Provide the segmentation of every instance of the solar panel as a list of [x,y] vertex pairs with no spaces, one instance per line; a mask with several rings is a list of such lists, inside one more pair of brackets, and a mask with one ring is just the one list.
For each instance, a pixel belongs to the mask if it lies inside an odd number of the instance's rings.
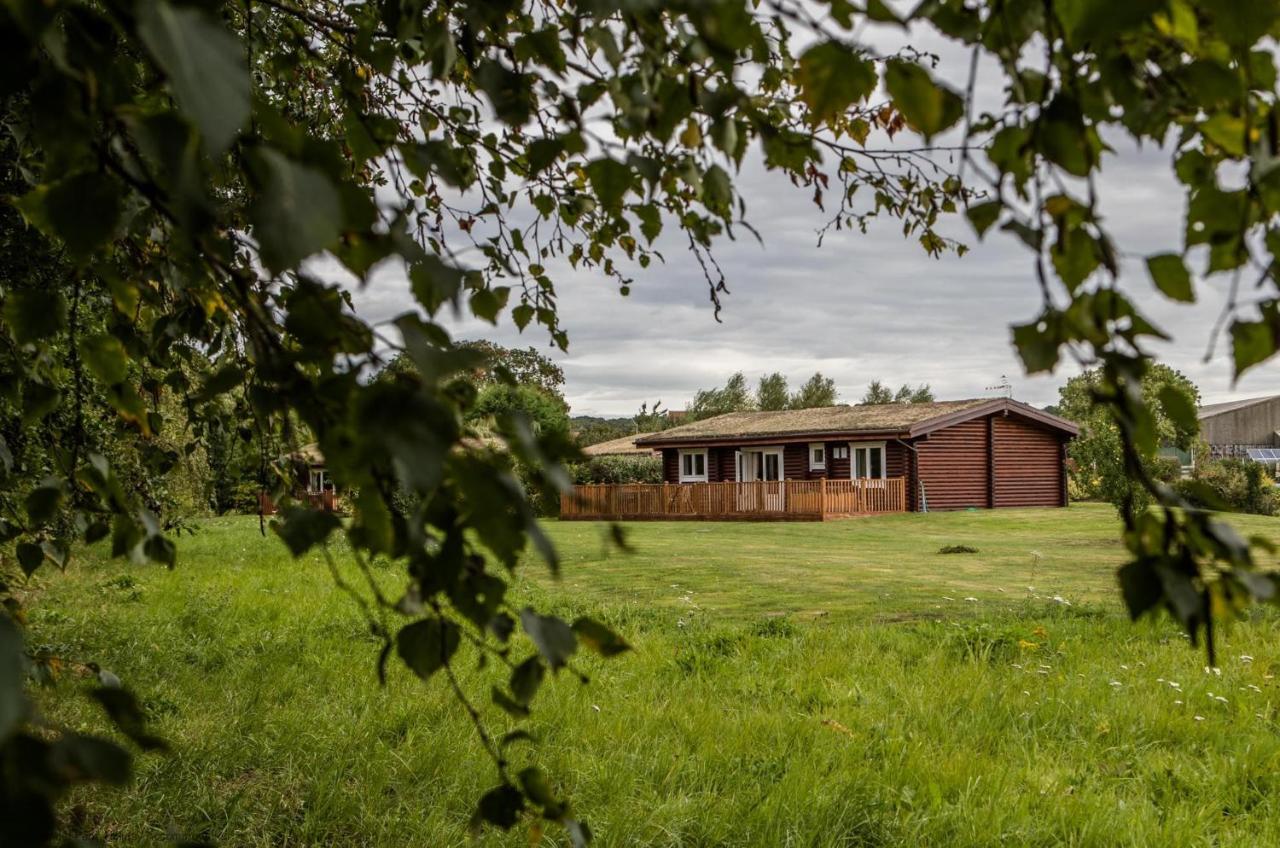
[[1280,449],[1268,448],[1255,448],[1251,447],[1246,449],[1247,457],[1256,462],[1280,462]]
[[1263,449],[1255,448],[1246,448],[1247,454],[1250,459],[1256,461],[1265,461],[1268,459],[1262,454],[1264,453]]

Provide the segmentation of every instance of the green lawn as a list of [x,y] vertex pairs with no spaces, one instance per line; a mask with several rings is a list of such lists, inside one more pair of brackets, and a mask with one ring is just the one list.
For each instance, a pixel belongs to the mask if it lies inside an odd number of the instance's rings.
[[[566,561],[559,586],[534,562],[523,569],[516,599],[573,616],[587,611],[618,626],[637,649],[611,662],[583,658],[587,686],[566,675],[542,690],[530,728],[540,743],[513,749],[515,765],[535,755],[568,793],[603,845],[707,846],[1036,845],[1280,845],[1280,617],[1262,609],[1222,635],[1220,675],[1206,673],[1203,659],[1167,619],[1132,626],[1119,608],[1113,574],[1123,555],[1109,508],[1082,505],[1065,510],[899,515],[821,524],[635,524],[632,555],[610,552],[599,524],[550,523]],[[86,833],[119,845],[162,845],[171,833],[234,845],[464,845],[472,803],[495,779],[464,716],[452,705],[442,681],[427,686],[396,666],[386,689],[376,687],[376,646],[350,599],[336,590],[320,558],[290,561],[277,540],[258,537],[256,518],[203,521],[199,535],[182,541],[175,572],[81,557],[66,575],[42,574],[29,599],[32,636],[66,655],[100,661],[139,693],[175,753],[141,758],[136,783],[124,791],[85,790],[69,800],[69,819]],[[69,673],[45,702],[54,720],[102,732],[105,724],[83,698],[66,697],[89,683]],[[486,834],[480,844],[528,845],[526,824],[510,835]],[[1280,520],[1240,519],[1244,529],[1280,538]],[[463,676],[471,691],[486,692],[495,672],[474,670]],[[501,733],[510,720],[486,703],[484,717]],[[938,555],[949,544],[970,544],[977,554]],[[563,844],[563,835],[548,829],[544,844]]]

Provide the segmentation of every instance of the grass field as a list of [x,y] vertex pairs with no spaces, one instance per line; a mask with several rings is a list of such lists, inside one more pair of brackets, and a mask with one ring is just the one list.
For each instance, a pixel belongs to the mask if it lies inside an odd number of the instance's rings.
[[[589,686],[564,675],[541,691],[530,727],[540,744],[515,747],[514,762],[534,755],[562,785],[603,845],[703,846],[1262,845],[1280,843],[1280,618],[1262,609],[1222,635],[1222,673],[1213,675],[1168,619],[1131,625],[1120,609],[1113,575],[1122,555],[1111,511],[1081,505],[1068,510],[899,515],[824,524],[638,524],[630,527],[635,554],[609,552],[600,525],[548,524],[566,559],[558,585],[534,562],[524,568],[515,599],[570,615],[590,613],[616,624],[637,649],[609,663],[583,658]],[[29,597],[32,637],[69,656],[98,660],[138,692],[175,753],[141,758],[136,783],[124,791],[85,790],[68,803],[72,826],[116,845],[162,845],[172,833],[233,845],[464,845],[472,803],[495,779],[470,728],[441,685],[424,685],[400,667],[380,690],[373,670],[377,648],[350,599],[336,591],[319,557],[293,562],[276,539],[258,537],[256,519],[206,520],[197,536],[181,541],[179,567],[172,572],[81,557],[66,575],[43,574]],[[105,724],[83,698],[66,697],[89,683],[68,674],[44,700],[53,719],[102,732]],[[529,827],[484,835],[480,844],[528,845]],[[1280,520],[1240,519],[1244,529],[1280,538]],[[488,691],[489,671],[470,671],[463,678],[475,691]],[[509,719],[486,704],[484,715],[501,733]],[[938,555],[939,546],[975,546],[977,554]],[[564,842],[549,829],[544,844]]]

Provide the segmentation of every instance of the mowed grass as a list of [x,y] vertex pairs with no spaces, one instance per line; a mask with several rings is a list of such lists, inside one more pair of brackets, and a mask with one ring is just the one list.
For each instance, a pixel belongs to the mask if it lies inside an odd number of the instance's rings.
[[[565,674],[544,686],[528,728],[539,742],[511,747],[513,768],[538,761],[572,799],[602,845],[709,846],[1249,845],[1280,844],[1280,617],[1260,609],[1221,635],[1221,673],[1214,675],[1168,619],[1131,625],[1119,605],[1113,572],[1123,557],[1110,509],[1079,505],[1068,510],[905,515],[819,524],[637,524],[629,527],[634,554],[609,549],[600,524],[547,523],[566,560],[559,582],[529,561],[513,589],[513,604],[600,617],[619,627],[636,649],[612,661],[579,657],[588,686]],[[102,663],[137,691],[174,753],[139,757],[135,784],[123,790],[83,789],[68,799],[71,828],[118,845],[163,845],[172,834],[230,845],[465,845],[473,801],[496,780],[472,729],[441,679],[425,685],[393,662],[387,688],[377,687],[376,644],[351,599],[336,589],[320,557],[291,560],[276,539],[259,537],[255,518],[205,520],[197,537],[182,539],[177,570],[132,567],[87,553],[65,574],[41,574],[29,597],[32,637],[66,655]],[[51,720],[104,733],[104,721],[77,692],[89,681],[70,673],[42,700]],[[499,675],[465,654],[462,678],[495,734],[513,726],[484,695]],[[528,845],[537,835],[526,820],[510,834],[485,832],[482,845]],[[1280,537],[1280,520],[1238,519],[1244,531]],[[938,547],[970,544],[979,554],[938,555]],[[394,568],[380,565],[378,577],[388,588],[400,582]],[[564,834],[548,826],[541,844],[565,844]],[[345,575],[355,577],[340,549],[334,552]]]

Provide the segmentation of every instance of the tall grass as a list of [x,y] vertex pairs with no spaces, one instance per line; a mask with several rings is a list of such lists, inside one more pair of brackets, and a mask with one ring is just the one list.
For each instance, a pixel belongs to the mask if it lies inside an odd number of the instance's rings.
[[[1223,634],[1221,672],[1213,673],[1168,620],[1130,625],[1116,603],[1112,569],[1121,559],[1112,518],[1104,509],[1060,511],[907,516],[819,525],[637,525],[632,557],[608,552],[590,524],[550,525],[568,560],[558,584],[531,562],[516,591],[521,601],[571,614],[588,611],[619,626],[637,649],[615,661],[581,660],[588,686],[564,673],[540,693],[531,727],[538,744],[514,746],[513,761],[535,758],[562,784],[603,845],[701,846],[1044,845],[1280,845],[1280,738],[1277,721],[1280,620],[1263,609]],[[350,600],[335,590],[319,560],[292,561],[248,519],[208,521],[173,572],[130,567],[87,554],[65,575],[45,576],[31,593],[31,631],[51,648],[108,666],[140,694],[174,754],[140,758],[138,779],[124,791],[86,790],[71,798],[68,816],[74,830],[119,845],[162,845],[173,834],[231,845],[464,845],[472,803],[495,779],[464,716],[444,691],[394,667],[385,690],[375,683],[375,644]],[[52,718],[81,729],[105,730],[93,707],[69,694],[88,683],[68,673],[43,700]],[[486,833],[480,844],[528,845],[528,822],[509,835]],[[979,549],[976,555],[938,556],[939,546],[964,543]],[[489,672],[469,669],[463,679],[480,692]],[[509,719],[486,705],[484,718],[503,731]],[[1257,520],[1247,530],[1274,534],[1276,524]],[[543,844],[564,842],[548,829]]]

